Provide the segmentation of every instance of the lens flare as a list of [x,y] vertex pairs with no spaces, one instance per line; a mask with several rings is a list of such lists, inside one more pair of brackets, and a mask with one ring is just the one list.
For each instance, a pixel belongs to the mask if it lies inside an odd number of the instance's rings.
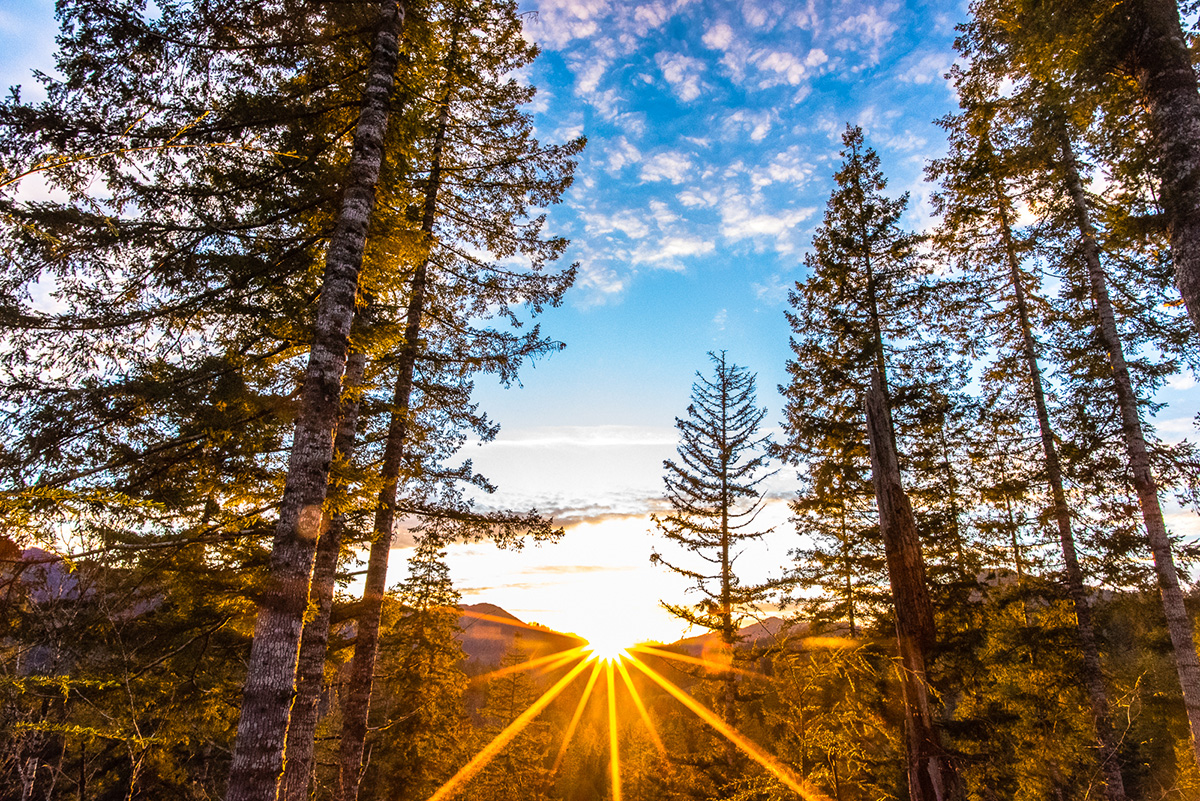
[[601,673],[602,662],[595,660],[590,663],[593,664],[593,671],[588,680],[582,695],[565,733],[557,756],[550,773],[555,774],[561,766],[575,731],[583,715],[593,689]]
[[[603,673],[607,692],[607,713],[611,801],[622,801],[617,694],[617,673],[654,745],[665,756],[667,752],[628,666],[633,665],[648,679],[696,715],[806,801],[829,801],[828,797],[797,776],[763,749],[644,662],[639,656],[655,657],[701,666],[713,673],[733,673],[764,678],[759,674],[732,666],[725,661],[674,653],[662,648],[632,644],[615,622],[611,630],[596,633],[579,646],[494,671],[479,678],[493,678],[514,672],[535,670],[546,674],[578,659],[573,667],[430,797],[429,801],[446,801],[456,794],[524,728],[590,666],[592,670],[567,728],[551,772],[557,773],[598,681]],[[818,643],[829,647],[844,647],[844,641]]]
[[634,684],[624,660],[620,660],[615,662],[630,696],[652,741],[663,757],[667,757],[667,751],[657,732],[656,728],[643,701]]
[[513,673],[528,671],[541,667],[551,670],[584,654],[586,649],[583,645],[573,648],[532,659],[513,665],[488,672],[470,679],[468,683],[477,684],[492,680]]
[[594,659],[607,662],[615,661],[625,658],[627,654],[626,649],[631,646],[629,640],[618,632],[598,632],[589,637],[584,648]]
[[582,661],[541,696],[523,713],[502,731],[469,762],[444,784],[430,797],[429,801],[442,801],[453,796],[462,784],[468,781],[483,767],[505,748],[511,740],[572,682],[588,665],[588,661]]
[[807,801],[829,801],[828,797],[822,794],[806,782],[795,776],[785,767],[754,743],[671,682],[659,674],[639,659],[631,658],[633,665],[728,740],[757,762],[780,781]]
[[609,733],[610,749],[610,770],[612,801],[621,801],[620,767],[618,745],[618,729],[613,660],[608,660],[605,666],[607,675]]
[[707,659],[695,657],[685,654],[681,654],[647,645],[638,645],[629,647],[630,653],[639,652],[705,668],[711,673],[730,672],[749,677],[760,678],[766,678],[763,674],[735,666],[728,662],[716,662]]

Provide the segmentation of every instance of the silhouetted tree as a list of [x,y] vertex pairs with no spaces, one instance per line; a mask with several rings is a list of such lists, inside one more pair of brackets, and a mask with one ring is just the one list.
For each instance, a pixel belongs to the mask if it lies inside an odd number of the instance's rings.
[[[666,494],[673,511],[651,517],[660,532],[671,541],[694,554],[713,567],[696,569],[676,564],[655,551],[652,560],[691,580],[700,599],[695,605],[663,603],[673,615],[718,634],[732,661],[740,622],[746,612],[764,599],[774,584],[742,585],[732,568],[741,544],[766,533],[753,527],[763,504],[761,484],[769,474],[762,473],[767,463],[770,438],[759,431],[767,410],[756,407],[755,375],[727,361],[724,351],[709,354],[715,368],[711,379],[698,374],[686,418],[675,418],[680,437],[679,461],[664,460]],[[721,714],[730,724],[736,720],[736,674],[725,671]]]

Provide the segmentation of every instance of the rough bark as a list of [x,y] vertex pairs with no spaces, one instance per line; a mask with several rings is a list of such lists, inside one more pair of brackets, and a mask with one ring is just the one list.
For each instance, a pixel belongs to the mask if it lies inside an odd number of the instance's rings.
[[909,791],[912,801],[944,801],[960,797],[959,780],[952,761],[941,745],[938,731],[929,706],[926,673],[925,653],[934,643],[936,633],[921,549],[911,505],[902,486],[897,454],[894,449],[890,416],[882,378],[877,370],[872,370],[872,387],[865,394],[866,417],[873,476],[895,610],[895,622],[902,667],[902,682],[905,701]]
[[[344,708],[339,760],[339,777],[335,789],[335,801],[355,801],[364,767],[363,762],[388,563],[394,531],[396,500],[409,425],[409,416],[415,366],[419,353],[428,269],[427,258],[417,266],[412,277],[406,314],[405,339],[397,360],[398,374],[392,401],[392,410],[381,469],[382,488],[378,497],[361,610]],[[442,157],[449,120],[449,113],[453,90],[453,69],[457,56],[457,36],[452,42],[448,57],[447,79],[432,147],[430,172],[424,200],[422,231],[431,240],[436,215],[437,200],[442,178]]]
[[1134,29],[1130,59],[1139,88],[1147,104],[1159,157],[1160,195],[1166,216],[1177,285],[1187,306],[1194,327],[1200,330],[1200,94],[1190,54],[1183,33],[1176,0],[1130,0],[1128,14]]
[[1076,629],[1080,644],[1085,682],[1100,751],[1099,757],[1106,783],[1106,797],[1111,801],[1124,801],[1125,794],[1116,754],[1116,742],[1111,723],[1110,709],[1095,634],[1091,609],[1076,551],[1069,508],[1066,501],[1061,466],[1045,400],[1045,396],[1026,295],[1006,215],[1002,214],[1003,234],[1012,286],[1022,337],[1022,350],[1028,371],[1042,446],[1047,477],[1052,496],[1054,517],[1057,525],[1064,562],[1068,591],[1076,613]]
[[[318,543],[310,589],[309,605],[313,616],[304,625],[298,660],[296,698],[288,724],[283,778],[279,794],[280,801],[307,801],[314,763],[315,736],[328,642],[331,613],[336,582],[336,570],[345,527],[345,514],[338,512],[328,517]],[[334,444],[335,457],[348,461],[353,456],[360,403],[356,390],[361,386],[366,362],[365,352],[355,351],[350,354],[343,383],[347,391],[343,395],[340,421]],[[332,506],[340,499],[339,483],[336,478],[330,482],[328,494]]]
[[402,2],[386,0],[380,4],[380,15],[341,208],[328,249],[313,339],[273,545],[269,581],[258,609],[228,787],[226,801],[275,801],[282,772],[287,725],[294,694],[298,652],[333,450],[333,440],[367,230],[374,207],[375,190],[383,158],[383,144],[399,51],[399,37],[405,16]]
[[1137,494],[1160,588],[1160,593],[1191,731],[1193,754],[1200,765],[1200,662],[1197,658],[1192,623],[1186,609],[1159,500],[1158,487],[1150,462],[1141,424],[1137,401],[1107,288],[1107,279],[1101,263],[1097,238],[1072,146],[1069,139],[1063,138],[1063,170],[1079,231],[1095,308],[1097,327],[1109,357],[1133,483]]

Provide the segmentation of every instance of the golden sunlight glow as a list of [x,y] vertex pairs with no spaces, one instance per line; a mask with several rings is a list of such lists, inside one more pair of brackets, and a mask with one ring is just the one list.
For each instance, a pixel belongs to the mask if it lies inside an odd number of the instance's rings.
[[561,765],[576,729],[584,713],[588,701],[601,672],[602,663],[597,660],[589,660],[593,667],[593,672],[589,678],[576,709],[564,734],[560,749],[551,770],[552,775],[556,773]]
[[626,649],[631,646],[627,635],[623,634],[618,628],[607,631],[597,632],[590,635],[584,648],[595,659],[609,662],[623,658],[626,654]]
[[612,791],[612,801],[621,801],[621,791],[618,746],[618,732],[613,661],[617,658],[615,657],[606,660],[608,703],[609,733],[610,747],[610,771]]
[[661,740],[645,705],[632,680],[624,659],[614,662],[619,670],[625,685],[646,728],[651,739],[661,754],[666,758],[667,754],[665,746]]
[[451,797],[461,785],[469,780],[483,767],[502,751],[514,737],[564,690],[588,665],[589,661],[582,661],[540,697],[527,709],[502,731],[469,762],[431,796],[429,801],[440,801]]
[[545,666],[548,671],[558,667],[574,658],[578,658],[586,650],[584,646],[579,646],[574,648],[525,661],[520,663],[481,674],[470,679],[470,683],[475,684],[486,682],[512,673],[528,671],[536,668]]
[[733,666],[727,662],[715,662],[708,659],[695,657],[685,654],[681,654],[647,645],[630,646],[629,651],[635,651],[698,666],[704,667],[710,672],[714,673],[731,672],[745,676],[763,678],[763,674]]
[[[488,744],[432,796],[428,801],[447,801],[506,747],[521,731],[590,666],[591,672],[565,732],[551,774],[558,771],[602,672],[606,680],[611,801],[621,801],[622,793],[620,772],[617,690],[623,683],[642,722],[658,750],[666,756],[666,749],[658,734],[649,710],[640,695],[629,668],[630,664],[745,753],[782,783],[807,801],[830,801],[827,797],[799,778],[760,747],[643,661],[638,655],[653,656],[705,667],[712,672],[753,674],[717,659],[678,654],[648,645],[633,645],[622,635],[615,620],[607,631],[595,633],[585,644],[484,674],[489,678],[525,670],[552,671],[576,659],[576,664]],[[828,647],[841,647],[843,643],[830,641]],[[615,679],[619,671],[622,681]]]
[[800,779],[796,777],[785,767],[777,762],[767,753],[689,695],[637,658],[630,656],[629,660],[641,671],[699,717],[766,769],[780,781],[808,801],[829,801],[828,797],[822,794]]

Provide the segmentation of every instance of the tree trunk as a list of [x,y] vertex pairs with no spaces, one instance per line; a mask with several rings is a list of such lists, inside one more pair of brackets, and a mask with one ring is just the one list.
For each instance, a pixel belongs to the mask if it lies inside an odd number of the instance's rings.
[[350,162],[349,175],[339,216],[328,250],[313,339],[273,545],[269,579],[257,615],[226,797],[227,801],[274,801],[282,773],[287,726],[295,688],[298,652],[333,450],[333,439],[366,236],[375,201],[375,190],[383,159],[383,146],[404,18],[403,0],[383,0]]
[[1135,34],[1130,55],[1135,77],[1148,107],[1159,158],[1160,195],[1166,215],[1177,285],[1186,304],[1194,327],[1200,331],[1200,96],[1189,50],[1184,37],[1175,0],[1131,0],[1127,14],[1133,22]]
[[[339,760],[339,776],[335,791],[335,801],[355,801],[361,779],[383,600],[395,519],[395,507],[408,429],[414,369],[420,349],[421,321],[425,303],[428,262],[427,257],[417,266],[412,278],[406,315],[405,339],[398,358],[398,375],[392,402],[392,410],[381,470],[382,489],[379,494],[363,595],[363,608],[358,618],[357,635],[344,708]],[[457,31],[447,58],[447,80],[432,147],[430,174],[425,193],[422,228],[425,235],[431,242],[441,181],[442,161],[454,83],[453,72],[457,57]]]
[[1046,471],[1052,494],[1054,515],[1059,533],[1064,560],[1068,591],[1075,609],[1077,621],[1076,629],[1081,647],[1084,677],[1100,750],[1099,758],[1106,782],[1106,797],[1111,801],[1124,801],[1125,794],[1116,754],[1116,744],[1112,729],[1109,706],[1089,602],[1074,542],[1070,513],[1065,497],[1060,463],[1048,414],[1026,297],[1006,214],[1002,213],[1003,236],[1022,335],[1024,355],[1028,370],[1044,455]]
[[1130,468],[1154,561],[1162,601],[1191,732],[1194,757],[1200,765],[1200,662],[1197,658],[1192,622],[1186,609],[1159,500],[1157,483],[1154,477],[1142,430],[1137,402],[1107,289],[1107,281],[1100,259],[1096,236],[1071,141],[1064,136],[1062,146],[1065,178],[1072,202],[1088,272],[1100,336],[1108,353],[1119,407]]
[[[296,698],[288,724],[283,777],[279,801],[304,801],[308,798],[314,760],[315,733],[326,657],[337,564],[345,527],[345,513],[337,512],[330,517],[318,542],[310,591],[310,607],[314,610],[312,619],[304,625],[298,660]],[[341,417],[334,448],[336,458],[349,461],[354,452],[356,431],[360,408],[360,398],[356,391],[361,387],[366,361],[366,353],[355,351],[349,355],[344,382]],[[330,507],[343,498],[336,475],[329,486]]]
[[905,709],[909,790],[912,801],[944,801],[960,797],[958,777],[950,758],[943,748],[929,705],[926,678],[925,653],[934,643],[936,635],[931,602],[925,580],[925,570],[915,521],[909,501],[902,487],[898,460],[891,435],[892,429],[882,376],[873,369],[871,387],[865,395],[866,416],[873,476],[895,610],[895,622],[901,659]]
[[[883,378],[876,369],[871,371],[871,387],[865,395],[868,435],[875,489],[891,587],[896,610],[897,625],[902,636],[915,642],[922,651],[933,646],[937,638],[931,600],[929,596],[921,547],[910,503],[902,488],[898,460],[891,437],[892,428]],[[887,434],[886,442],[877,439],[880,434]]]
[[[729,375],[725,368],[725,354],[722,350],[720,359],[721,401],[721,519],[720,523],[721,541],[721,635],[727,653],[722,657],[730,662],[722,677],[723,685],[723,702],[722,717],[731,727],[735,726],[737,713],[736,684],[737,679],[733,666],[736,654],[737,636],[732,609],[732,581],[731,540],[729,513],[732,502],[729,486],[729,453],[728,426],[729,412],[728,403],[730,391]],[[731,741],[725,739],[725,758],[731,777],[737,760],[737,750]]]

